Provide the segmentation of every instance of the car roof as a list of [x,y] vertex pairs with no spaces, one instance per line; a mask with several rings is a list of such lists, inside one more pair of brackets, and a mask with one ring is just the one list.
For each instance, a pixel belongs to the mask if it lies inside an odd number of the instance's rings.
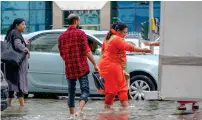
[[[57,32],[63,32],[67,30],[68,29],[54,29],[50,30],[44,30],[30,33],[28,34],[36,34],[34,35],[42,33]],[[106,31],[100,31],[92,30],[88,30],[80,29],[83,31],[89,34],[105,34],[108,32]]]
[[[31,38],[36,35],[44,33],[60,32],[63,32],[67,30],[68,29],[53,29],[51,30],[44,30],[30,33],[26,34],[23,35],[23,37]],[[90,30],[86,30],[80,29],[83,31],[87,34],[90,35],[88,34],[95,35],[106,35],[107,33],[107,31],[102,31]]]
[[[61,33],[67,30],[68,29],[54,29],[50,30],[46,30],[34,32],[28,34],[24,34],[23,36],[25,40],[28,39],[30,39],[37,35],[45,33],[51,33],[56,32],[57,34],[57,32]],[[101,42],[98,38],[95,38],[97,37],[93,35],[102,34],[105,32],[102,32],[94,30],[86,30],[80,29],[83,31],[89,36],[95,39],[96,39],[99,44],[102,44],[102,40]]]
[[[26,34],[22,34],[25,40],[29,39],[39,34],[46,33],[59,32],[63,32],[67,30],[68,29],[64,28],[62,29],[58,29],[46,30],[38,31]],[[103,35],[107,34],[107,31],[100,31],[92,30],[88,30],[80,29],[83,31],[88,35],[90,35],[92,37],[97,38],[93,36],[91,35]],[[5,35],[1,35],[1,40],[3,41],[5,37]]]

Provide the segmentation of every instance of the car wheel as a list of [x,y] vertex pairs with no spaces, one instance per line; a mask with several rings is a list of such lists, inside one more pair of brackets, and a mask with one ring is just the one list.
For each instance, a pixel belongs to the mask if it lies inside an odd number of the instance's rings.
[[138,76],[133,76],[130,81],[129,91],[129,95],[131,99],[138,100],[144,100],[144,91],[153,91],[155,90],[155,86],[151,79],[148,77],[144,75],[136,75]]

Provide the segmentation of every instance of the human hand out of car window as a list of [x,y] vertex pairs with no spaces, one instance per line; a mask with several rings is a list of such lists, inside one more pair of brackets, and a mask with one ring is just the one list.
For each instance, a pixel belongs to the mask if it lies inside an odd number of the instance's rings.
[[153,51],[147,48],[144,48],[144,52],[147,53],[151,53]]

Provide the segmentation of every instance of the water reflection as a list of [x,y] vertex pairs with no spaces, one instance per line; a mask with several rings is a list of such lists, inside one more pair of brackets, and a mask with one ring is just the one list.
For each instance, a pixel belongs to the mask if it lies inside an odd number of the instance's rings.
[[[9,108],[2,112],[1,113],[1,119],[4,120],[65,120],[69,119],[78,120],[135,120],[133,119],[140,120],[202,120],[202,113],[198,112],[194,113],[195,114],[186,115],[182,116],[172,115],[175,111],[175,109],[178,104],[174,102],[164,101],[138,101],[140,102],[134,101],[130,101],[130,105],[128,109],[129,110],[122,110],[120,106],[120,102],[115,102],[113,111],[105,111],[103,110],[104,100],[90,100],[84,109],[84,115],[76,118],[71,118],[73,117],[69,115],[67,105],[67,101],[65,100],[47,99],[27,99],[25,102],[25,108],[19,107],[18,102],[14,102],[13,106]],[[78,107],[78,100],[76,103],[76,107]]]
[[180,115],[176,118],[179,120],[202,120],[202,112],[196,111],[192,114],[186,115]]
[[10,106],[5,110],[3,115],[5,116],[14,117],[20,117],[24,116],[28,113],[28,109],[24,107],[18,106]]
[[99,113],[99,115],[97,116],[99,116],[98,120],[128,120],[128,116],[129,116],[128,112],[127,112],[122,111],[117,113],[113,112],[103,113]]

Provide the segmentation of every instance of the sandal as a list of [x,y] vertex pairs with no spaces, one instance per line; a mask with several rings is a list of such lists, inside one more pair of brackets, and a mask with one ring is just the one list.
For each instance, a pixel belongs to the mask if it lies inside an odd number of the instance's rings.
[[186,111],[187,110],[185,106],[183,106],[185,107],[179,106],[178,105],[177,110],[184,111]]
[[192,105],[192,109],[197,110],[199,109],[199,105],[197,104],[198,105],[194,104]]

